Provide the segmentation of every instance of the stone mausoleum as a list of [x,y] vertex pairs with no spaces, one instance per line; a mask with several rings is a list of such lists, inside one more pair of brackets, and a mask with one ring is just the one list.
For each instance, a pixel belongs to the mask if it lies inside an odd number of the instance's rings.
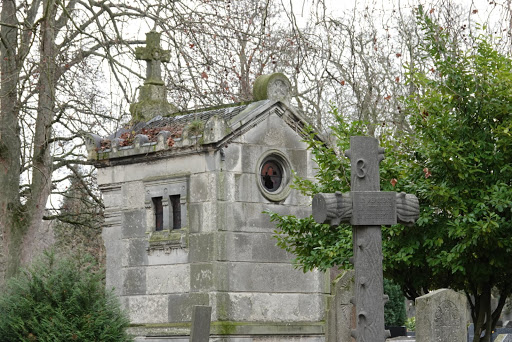
[[290,188],[292,170],[302,177],[313,178],[315,166],[303,140],[305,120],[290,104],[290,82],[283,74],[261,75],[254,85],[255,101],[181,113],[166,101],[165,87],[160,75],[160,65],[169,55],[159,47],[159,35],[153,32],[148,34],[146,47],[136,49],[137,57],[148,62],[147,78],[140,92],[139,102],[131,107],[135,123],[104,138],[91,133],[86,136],[89,160],[93,160],[98,169],[98,182],[106,204],[103,232],[107,256],[107,287],[115,289],[132,323],[131,331],[138,341],[188,341],[192,309],[195,304],[212,306],[211,341],[288,341],[315,342],[324,341],[327,301],[330,292],[328,274],[317,272],[304,273],[291,265],[292,256],[276,246],[274,235],[275,226],[262,211],[268,210],[305,217],[311,214],[311,200]]

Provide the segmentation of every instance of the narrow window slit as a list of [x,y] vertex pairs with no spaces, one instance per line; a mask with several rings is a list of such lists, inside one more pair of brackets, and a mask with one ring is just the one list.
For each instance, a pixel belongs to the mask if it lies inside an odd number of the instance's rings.
[[162,197],[154,197],[152,199],[154,207],[155,217],[155,230],[158,231],[162,231],[163,229],[163,212]]
[[171,205],[172,211],[172,229],[181,229],[181,209],[180,196],[179,194],[177,195],[171,195],[170,198]]

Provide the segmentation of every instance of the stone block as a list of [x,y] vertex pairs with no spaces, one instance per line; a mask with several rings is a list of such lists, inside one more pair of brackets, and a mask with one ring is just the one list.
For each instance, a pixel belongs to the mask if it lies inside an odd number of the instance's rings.
[[219,201],[226,201],[231,202],[235,201],[235,198],[237,193],[236,189],[235,178],[239,175],[234,173],[225,171],[219,171],[215,174],[216,184],[216,190],[217,188],[216,199]]
[[192,316],[190,338],[190,342],[208,342],[210,334],[211,313],[212,309],[211,306],[197,306],[197,305],[193,307],[193,312]]
[[224,320],[259,322],[269,321],[276,322],[292,322],[319,321],[324,319],[325,302],[322,295],[308,294],[259,293],[216,293],[216,310],[217,319]]
[[[201,233],[197,234],[190,234],[189,239],[190,262],[194,263],[199,262],[204,262],[213,260],[217,260],[219,255],[218,251],[223,249],[223,240],[222,235],[217,234],[213,233]],[[219,243],[222,244],[219,247]]]
[[188,211],[189,233],[202,233],[216,231],[217,229],[216,221],[217,211],[217,207],[215,203],[209,202],[203,202],[199,203],[190,203],[188,206]]
[[207,293],[186,293],[182,294],[172,294],[168,296],[168,322],[184,322],[191,321],[192,315],[192,309],[194,305],[209,305],[209,297]]
[[148,253],[148,266],[165,265],[184,264],[189,262],[189,250],[182,248],[173,248],[169,250],[162,250],[158,249],[152,250]]
[[119,261],[119,257],[126,254],[125,251],[125,245],[121,239],[121,226],[113,226],[102,229],[102,235],[105,247],[106,257],[106,289],[113,289],[117,295],[121,295],[122,287],[122,279],[121,264]]
[[208,201],[213,198],[215,189],[214,188],[214,184],[211,184],[210,173],[201,173],[199,174],[195,174],[190,176],[190,187],[189,196],[190,200],[189,203],[202,202]]
[[140,324],[169,323],[169,304],[168,295],[143,295],[141,296],[132,296],[126,297],[128,302],[128,313],[131,324]]
[[270,222],[269,215],[262,213],[267,209],[281,214],[292,215],[299,217],[306,217],[311,215],[311,207],[291,206],[280,204],[270,203],[220,202],[216,202],[217,212],[217,224],[218,230],[223,230],[243,232],[259,232],[272,233],[276,228],[275,223]]
[[190,264],[179,264],[177,265],[168,265],[148,267],[146,273],[146,285],[148,294],[158,294],[179,293],[190,292]]
[[135,182],[131,182],[123,184],[122,189],[122,193],[123,205],[124,209],[143,209],[144,207],[145,195],[144,186],[142,182],[139,181]]
[[189,219],[188,217],[189,227],[189,232],[192,233],[196,233],[201,232],[202,225],[203,221],[203,207],[204,203],[189,203],[188,205]]
[[188,173],[193,174],[198,173],[202,173],[206,171],[206,164],[205,155],[201,153],[202,154],[193,153],[195,154],[189,154],[178,157],[170,158],[163,161],[165,165],[165,170],[163,175],[174,175],[182,173]]
[[146,236],[146,213],[144,209],[140,209],[138,210],[134,210],[122,212],[121,216],[122,232],[122,238],[140,238]]
[[268,202],[261,193],[257,185],[258,179],[255,173],[244,173],[240,174],[236,174],[234,178],[234,201],[255,203]]
[[223,149],[224,156],[224,160],[222,164],[222,170],[230,172],[235,172],[239,173],[242,172],[242,145],[235,143],[231,143]]
[[250,262],[282,262],[287,263],[295,257],[276,245],[277,240],[273,237],[274,233],[255,233],[235,232],[235,233],[226,233],[226,247],[223,254],[225,260],[241,262],[243,261]]
[[242,173],[249,173],[256,174],[258,166],[257,164],[260,159],[265,152],[269,150],[269,148],[264,146],[256,145],[245,144],[241,145],[242,165]]
[[325,274],[318,271],[309,272],[305,273],[300,270],[294,269],[291,264],[268,263],[257,263],[237,262],[235,263],[221,263],[227,270],[228,287],[226,291],[235,292],[256,292],[279,293],[294,293],[311,294],[322,293],[325,288]]
[[123,295],[137,295],[146,294],[146,269],[142,267],[135,268],[129,268],[123,269],[124,276],[123,277]]
[[416,340],[419,342],[428,342],[432,341],[441,342],[467,342],[466,326],[467,320],[467,299],[463,294],[447,289],[440,289],[423,296],[416,298]]
[[131,267],[136,266],[144,266],[148,264],[148,251],[147,253],[148,242],[146,238],[139,239],[131,239],[123,240],[126,250],[126,256],[120,255],[119,257],[123,266]]
[[104,185],[108,186],[112,186],[117,183],[121,183],[122,181],[116,177],[116,175],[113,171],[113,167],[108,167],[106,168],[98,168],[97,171],[97,181],[98,185],[101,189],[102,185]]
[[243,210],[243,206],[241,202],[224,202],[220,201],[216,203],[217,210],[216,225],[218,230],[225,230],[236,231],[243,227],[245,221],[244,216]]
[[190,273],[191,283],[191,288],[192,292],[220,291],[224,291],[227,289],[228,275],[228,271],[226,267],[224,267],[223,263],[214,262],[210,263],[192,264]]
[[220,151],[218,150],[216,151],[212,151],[206,152],[205,156],[206,172],[214,171],[219,169],[220,159]]
[[217,215],[215,203],[209,202],[205,202],[202,206],[202,220],[199,232],[212,232],[217,230],[216,224],[216,220],[215,219]]
[[114,208],[118,208],[122,206],[123,202],[122,203],[123,199],[121,190],[121,186],[117,185],[119,186],[102,186],[100,190],[101,190],[102,195],[104,204],[106,209]]

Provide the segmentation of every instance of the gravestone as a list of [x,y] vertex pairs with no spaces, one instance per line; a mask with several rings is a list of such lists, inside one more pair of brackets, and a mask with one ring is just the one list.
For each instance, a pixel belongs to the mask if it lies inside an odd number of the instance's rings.
[[472,342],[474,338],[474,324],[472,323],[470,324],[469,325],[467,331],[467,340],[468,342]]
[[464,295],[449,289],[440,289],[423,296],[416,298],[416,342],[467,342],[466,326],[467,318],[467,300]]
[[497,338],[493,341],[496,342],[512,342],[512,334],[501,334],[497,336]]
[[209,342],[210,331],[211,315],[212,308],[209,306],[193,306],[192,320],[191,325],[190,342]]
[[376,342],[385,340],[389,335],[389,331],[384,331],[384,304],[386,299],[383,292],[382,249],[382,242],[381,225],[392,225],[398,222],[406,224],[414,223],[419,216],[419,204],[416,196],[403,193],[385,192],[380,192],[379,164],[384,158],[384,149],[378,146],[378,140],[371,137],[354,136],[350,138],[350,149],[345,153],[351,162],[351,192],[344,194],[338,192],[334,194],[317,194],[313,199],[313,217],[317,223],[328,223],[334,226],[338,225],[342,222],[350,222],[353,227],[353,234],[355,281],[356,329],[351,332],[358,342],[367,341]]
[[330,305],[328,315],[328,321],[326,337],[326,342],[349,342],[353,341],[351,334],[352,320],[353,304],[351,303],[354,293],[354,270],[346,270],[340,277],[335,280],[333,295]]
[[[492,337],[491,341],[495,342],[496,341],[497,341],[499,336],[504,335],[508,335],[512,336],[512,328],[496,328],[493,334],[492,333]],[[505,340],[508,341],[510,340]],[[511,338],[510,336],[509,338]]]

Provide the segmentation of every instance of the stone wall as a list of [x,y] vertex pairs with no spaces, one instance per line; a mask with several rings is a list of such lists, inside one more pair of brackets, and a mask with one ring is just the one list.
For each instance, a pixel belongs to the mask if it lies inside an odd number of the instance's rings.
[[[262,122],[221,149],[198,153],[193,152],[145,162],[107,167],[98,170],[98,180],[104,196],[106,217],[103,233],[107,256],[107,288],[113,288],[119,294],[133,324],[138,324],[132,331],[139,335],[162,335],[162,341],[186,339],[193,305],[212,305],[212,339],[235,335],[246,336],[248,341],[323,341],[326,297],[330,291],[328,275],[318,272],[302,273],[291,265],[292,256],[276,246],[273,237],[275,226],[263,212],[268,209],[284,214],[292,214],[302,217],[311,214],[310,199],[292,190],[286,198],[279,202],[271,202],[258,186],[258,169],[262,156],[272,151],[284,156],[291,168],[302,177],[313,178],[314,165],[301,137],[276,115],[272,115]],[[184,194],[185,209],[183,215],[184,228],[167,234],[162,244],[153,230],[154,212],[147,197],[148,191],[157,191],[161,188],[177,191],[176,184],[186,188]],[[236,341],[246,341],[237,336]]]

